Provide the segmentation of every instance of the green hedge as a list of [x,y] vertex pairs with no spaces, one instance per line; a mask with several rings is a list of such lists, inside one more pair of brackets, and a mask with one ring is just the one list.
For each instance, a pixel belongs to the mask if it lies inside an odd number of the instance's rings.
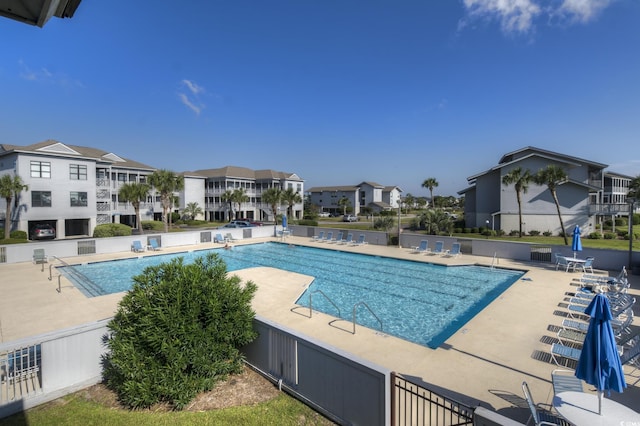
[[126,225],[122,224],[113,223],[111,224],[104,224],[96,226],[93,233],[93,238],[105,238],[119,236],[128,236],[132,235],[132,228]]

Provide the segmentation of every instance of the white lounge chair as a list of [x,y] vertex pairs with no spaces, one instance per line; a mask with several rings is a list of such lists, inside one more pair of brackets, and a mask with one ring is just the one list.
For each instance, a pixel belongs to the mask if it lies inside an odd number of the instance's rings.
[[40,248],[38,249],[34,249],[33,254],[33,263],[37,265],[37,264],[41,264],[41,271],[44,271],[44,264],[49,262],[48,261],[48,257],[45,253],[45,249]]
[[155,251],[157,251],[161,249],[161,248],[156,238],[150,238],[149,240],[148,249]]
[[460,243],[457,243],[457,242],[452,244],[452,248],[444,253],[443,256],[448,257],[456,257],[460,255],[461,253],[460,249],[461,247]]
[[341,231],[337,234],[336,238],[330,240],[329,242],[332,243],[338,243],[343,240],[343,232]]
[[429,253],[435,255],[439,254],[441,255],[445,253],[444,246],[444,242],[442,241],[436,241],[434,249]]
[[593,264],[594,258],[592,257],[587,257],[585,261],[585,262],[580,265],[581,266],[584,273],[586,273],[588,269],[592,275],[594,273],[593,268]]
[[558,268],[562,266],[564,269],[565,267],[565,272],[568,272],[569,269],[573,267],[575,271],[575,264],[567,259],[567,257],[560,255],[556,254],[556,270],[558,270]]
[[420,244],[412,249],[412,253],[426,253],[430,251],[430,250],[428,246],[428,240],[421,240]]
[[142,245],[140,240],[134,240],[131,246],[131,250],[134,252],[144,252],[145,249],[144,248]]
[[313,236],[312,241],[322,241],[324,238],[324,231],[320,231],[318,235],[317,236]]
[[333,232],[331,231],[329,231],[324,239],[318,240],[321,242],[329,242],[333,240]]
[[529,418],[526,423],[527,425],[531,419],[533,419],[535,426],[554,426],[567,424],[564,420],[556,416],[548,411],[541,408],[534,402],[530,391],[527,383],[523,381],[522,386],[524,395],[531,413]]
[[367,243],[365,240],[365,234],[360,234],[359,238],[354,242],[350,245],[355,246],[359,246],[367,244]]
[[217,233],[214,238],[214,242],[217,243],[225,243],[226,241],[226,239],[221,235],[223,234]]
[[338,244],[347,245],[352,243],[353,241],[353,235],[352,233],[348,233],[346,239],[339,241]]

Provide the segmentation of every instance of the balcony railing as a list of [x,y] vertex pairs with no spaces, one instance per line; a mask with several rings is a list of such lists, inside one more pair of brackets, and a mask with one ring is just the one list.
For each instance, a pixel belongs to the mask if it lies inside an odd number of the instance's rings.
[[629,211],[629,204],[594,204],[589,206],[589,213],[597,215],[615,215],[619,214],[628,215]]

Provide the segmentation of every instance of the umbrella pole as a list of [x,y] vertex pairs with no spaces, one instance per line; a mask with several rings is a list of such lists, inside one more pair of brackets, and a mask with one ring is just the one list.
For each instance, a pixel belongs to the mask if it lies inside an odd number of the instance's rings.
[[604,391],[600,390],[598,392],[598,404],[599,402],[598,413],[600,415],[602,415],[602,407],[603,397]]

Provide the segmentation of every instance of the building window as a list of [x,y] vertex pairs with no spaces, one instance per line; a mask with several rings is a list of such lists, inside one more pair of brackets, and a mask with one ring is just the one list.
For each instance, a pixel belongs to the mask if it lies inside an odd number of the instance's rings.
[[88,205],[87,200],[87,192],[70,192],[70,206],[73,207],[85,207]]
[[30,161],[30,172],[32,178],[47,178],[47,179],[51,178],[51,162]]
[[71,164],[70,167],[70,179],[73,180],[87,180],[87,166],[85,165]]
[[51,207],[51,191],[31,191],[31,201],[32,207]]

